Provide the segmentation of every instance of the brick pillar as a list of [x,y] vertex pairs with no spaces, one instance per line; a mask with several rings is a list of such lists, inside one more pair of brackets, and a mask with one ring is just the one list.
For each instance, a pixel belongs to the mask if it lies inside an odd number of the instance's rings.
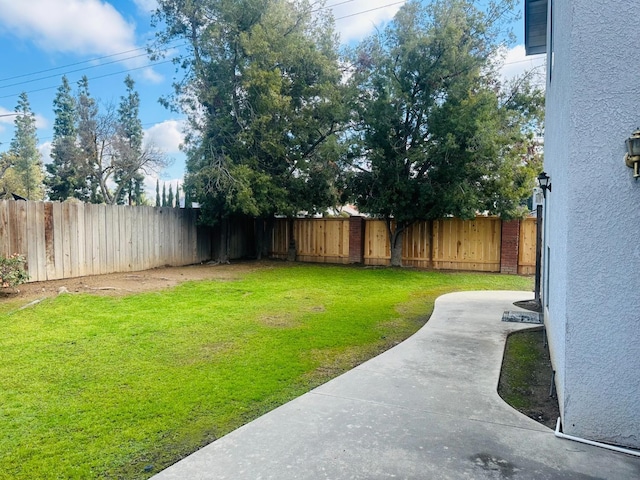
[[365,222],[364,217],[355,216],[351,216],[349,220],[349,263],[364,263],[364,244]]
[[511,274],[518,274],[518,268],[519,247],[520,225],[520,220],[513,220],[511,221],[502,221],[501,238],[501,266],[500,273]]

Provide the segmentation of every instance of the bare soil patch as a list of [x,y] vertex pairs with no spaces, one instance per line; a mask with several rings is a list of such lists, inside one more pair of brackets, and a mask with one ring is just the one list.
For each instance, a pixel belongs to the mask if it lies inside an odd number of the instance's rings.
[[141,271],[106,274],[40,282],[33,282],[21,285],[16,289],[0,289],[0,301],[7,299],[22,299],[26,302],[37,299],[55,296],[59,294],[62,289],[72,293],[85,293],[97,295],[122,296],[151,291],[156,291],[176,286],[187,281],[206,280],[231,281],[239,278],[247,273],[261,269],[274,268],[277,262],[269,261],[254,261],[229,264],[203,264],[180,267],[164,267]]

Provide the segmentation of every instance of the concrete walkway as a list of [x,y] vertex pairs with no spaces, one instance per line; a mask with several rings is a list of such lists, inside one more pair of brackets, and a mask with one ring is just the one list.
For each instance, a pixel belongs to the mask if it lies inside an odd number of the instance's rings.
[[522,415],[503,402],[496,392],[506,334],[532,325],[500,322],[504,310],[516,310],[512,302],[531,298],[527,292],[469,292],[445,295],[438,299],[431,319],[418,333],[398,346],[225,436],[153,477],[157,480],[182,479],[278,479],[497,479],[640,479],[640,458],[557,438],[551,430]]

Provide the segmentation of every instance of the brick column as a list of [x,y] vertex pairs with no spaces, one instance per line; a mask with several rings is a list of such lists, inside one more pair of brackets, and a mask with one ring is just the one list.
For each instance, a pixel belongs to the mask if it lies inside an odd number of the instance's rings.
[[511,221],[502,221],[501,238],[501,264],[500,273],[511,274],[518,274],[518,268],[519,247],[520,225],[520,220],[513,220]]
[[364,245],[365,221],[363,217],[355,216],[351,216],[349,220],[349,263],[364,263]]

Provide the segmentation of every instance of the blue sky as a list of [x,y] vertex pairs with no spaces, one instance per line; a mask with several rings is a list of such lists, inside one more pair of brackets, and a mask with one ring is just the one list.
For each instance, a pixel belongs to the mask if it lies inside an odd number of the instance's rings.
[[[37,120],[39,144],[45,163],[49,161],[48,155],[52,134],[53,114],[52,103],[62,75],[66,74],[73,86],[82,75],[87,75],[92,95],[104,103],[116,103],[125,90],[123,81],[128,72],[134,79],[142,100],[140,115],[147,139],[152,139],[173,161],[170,167],[158,173],[161,182],[181,180],[184,173],[184,156],[178,148],[182,138],[180,116],[165,109],[158,102],[158,98],[169,93],[175,68],[169,63],[150,65],[143,48],[154,35],[150,22],[155,0],[0,0],[0,115],[14,110],[19,92],[26,91]],[[357,42],[394,16],[403,3],[396,0],[328,0],[326,4],[332,8],[342,43]],[[525,59],[523,46],[519,45],[507,52],[504,74],[510,76],[540,63],[541,59]],[[0,151],[7,150],[13,134],[13,117],[0,117]],[[518,45],[522,43],[522,20],[513,26]],[[148,178],[148,189],[155,190],[155,175]]]

